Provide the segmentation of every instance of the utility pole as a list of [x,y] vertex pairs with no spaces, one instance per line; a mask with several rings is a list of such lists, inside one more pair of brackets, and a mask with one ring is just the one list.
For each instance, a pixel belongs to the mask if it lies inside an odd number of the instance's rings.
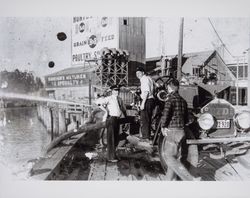
[[239,74],[238,76],[239,72],[239,57],[237,57],[237,63],[236,78],[236,106],[240,105],[239,104],[239,100],[238,85],[238,80]]
[[249,109],[250,107],[250,24],[249,27],[249,42],[248,40],[249,44],[249,47],[247,53],[248,51],[248,75],[247,73],[248,81],[247,96],[247,102]]
[[161,76],[165,76],[166,74],[166,63],[167,59],[166,56],[162,56],[161,61]]
[[178,58],[177,73],[177,79],[180,80],[181,80],[182,65],[182,61],[183,47],[183,30],[184,22],[184,18],[183,16],[180,20],[180,24],[179,37],[178,54]]

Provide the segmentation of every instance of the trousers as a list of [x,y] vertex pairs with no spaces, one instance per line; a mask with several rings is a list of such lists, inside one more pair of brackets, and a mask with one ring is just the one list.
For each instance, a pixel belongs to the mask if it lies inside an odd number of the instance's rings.
[[155,105],[154,99],[152,98],[148,99],[146,101],[144,110],[141,110],[140,117],[141,115],[141,128],[142,138],[145,139],[150,139],[151,134],[151,130],[152,116]]
[[[168,133],[167,131],[166,144],[166,151],[165,153],[167,161],[168,167],[167,176],[168,180],[175,180],[177,176],[174,170],[177,163],[178,165],[179,163],[179,167],[183,166],[180,161],[182,156],[182,143],[185,137],[185,134],[184,129],[181,129],[178,128],[174,129],[169,129]],[[174,166],[171,165],[174,164]]]
[[116,156],[115,155],[116,148],[119,142],[119,126],[120,126],[119,122],[119,118],[114,116],[109,116],[107,120],[107,156],[108,160],[112,160],[115,159]]

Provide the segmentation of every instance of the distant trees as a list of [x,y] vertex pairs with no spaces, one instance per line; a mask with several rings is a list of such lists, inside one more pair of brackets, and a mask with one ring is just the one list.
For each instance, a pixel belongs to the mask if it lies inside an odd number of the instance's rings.
[[44,86],[40,78],[39,77],[35,77],[32,72],[28,72],[26,71],[22,72],[17,69],[15,70],[10,72],[5,70],[0,72],[0,87],[2,84],[6,84],[7,81],[7,87],[4,89],[7,90],[9,92],[22,93],[26,93],[38,91],[39,89],[44,87]]

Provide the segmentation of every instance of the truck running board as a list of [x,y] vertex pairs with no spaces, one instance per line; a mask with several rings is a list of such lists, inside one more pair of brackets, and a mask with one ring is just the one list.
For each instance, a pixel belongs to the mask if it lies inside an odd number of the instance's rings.
[[212,138],[196,139],[187,139],[186,142],[188,144],[205,144],[216,143],[220,143],[237,142],[243,142],[250,141],[250,136],[246,136],[248,137],[238,137],[222,138]]

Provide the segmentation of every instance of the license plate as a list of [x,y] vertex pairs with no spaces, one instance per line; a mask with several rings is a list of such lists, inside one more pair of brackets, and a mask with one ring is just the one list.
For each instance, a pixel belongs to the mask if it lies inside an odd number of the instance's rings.
[[230,128],[230,120],[217,120],[217,128]]

